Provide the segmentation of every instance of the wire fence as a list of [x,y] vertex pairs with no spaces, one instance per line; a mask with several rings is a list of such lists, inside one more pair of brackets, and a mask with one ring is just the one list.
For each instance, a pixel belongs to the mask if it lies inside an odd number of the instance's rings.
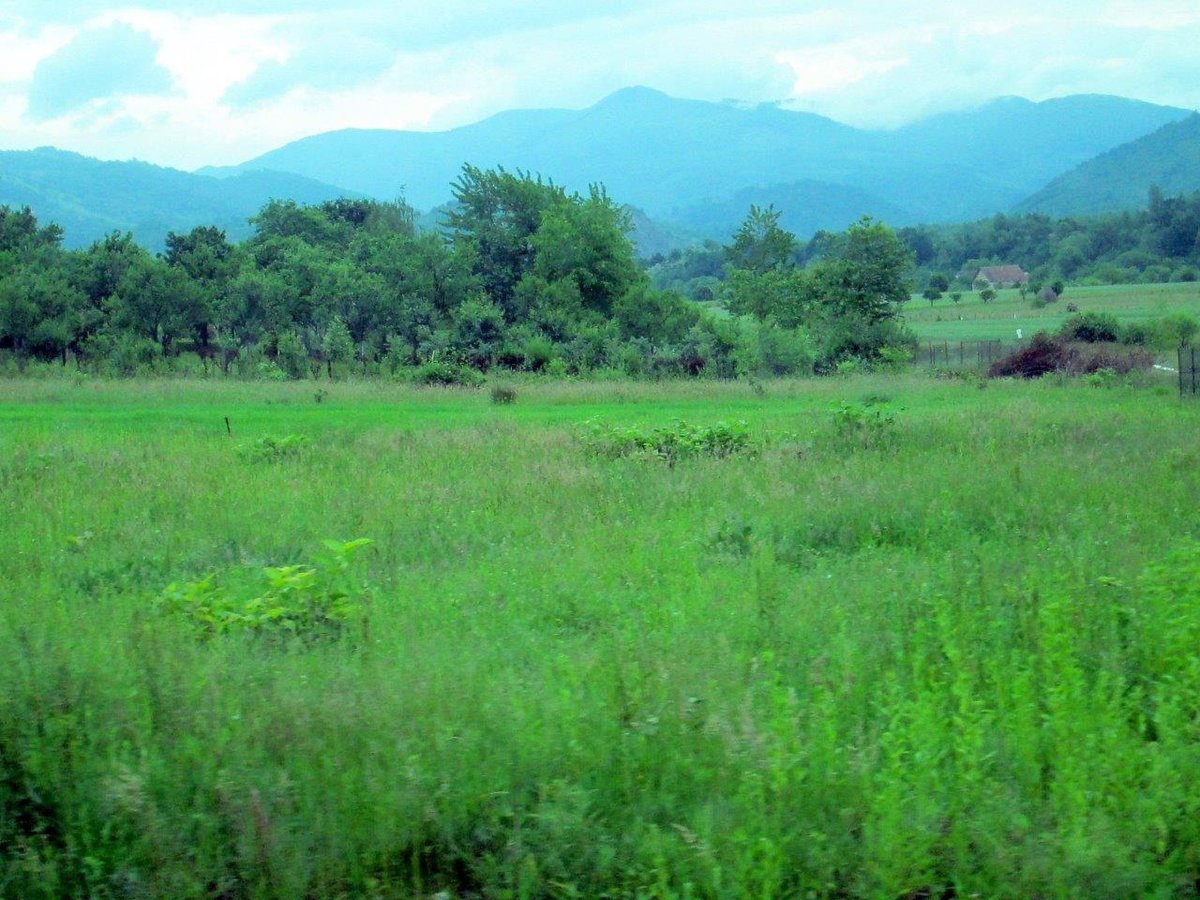
[[1026,342],[1016,341],[996,340],[933,341],[920,343],[915,360],[917,364],[931,368],[944,367],[948,368],[989,367],[996,361],[1024,346]]
[[1198,394],[1200,383],[1200,373],[1197,366],[1198,361],[1197,348],[1193,347],[1187,347],[1178,349],[1177,366],[1179,389],[1180,396]]

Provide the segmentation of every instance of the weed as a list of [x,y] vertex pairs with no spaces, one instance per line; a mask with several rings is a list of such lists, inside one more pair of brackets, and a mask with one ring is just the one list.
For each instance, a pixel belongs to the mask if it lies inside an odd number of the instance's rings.
[[204,639],[226,634],[243,632],[272,637],[295,637],[305,644],[340,636],[347,625],[363,618],[370,593],[369,587],[353,584],[349,578],[352,555],[373,541],[364,538],[346,542],[324,541],[325,554],[312,565],[294,565],[264,568],[259,572],[263,587],[247,598],[238,591],[240,573],[227,573],[225,578],[210,574],[196,581],[171,583],[158,597],[157,605],[164,613],[180,617]]
[[308,436],[291,434],[281,437],[264,436],[248,444],[239,445],[238,452],[243,459],[253,462],[278,463],[303,457],[311,449],[312,441]]
[[420,385],[449,387],[453,386],[464,387],[480,387],[485,379],[479,371],[466,365],[453,363],[441,360],[432,360],[412,370],[409,376],[412,383]]
[[490,392],[491,402],[497,405],[510,405],[516,402],[517,396],[516,390],[510,387],[498,386],[494,386]]
[[712,552],[739,557],[748,557],[752,552],[754,545],[754,534],[753,525],[738,516],[721,522],[708,539],[707,546]]
[[746,422],[719,422],[710,426],[695,426],[677,421],[670,426],[657,428],[647,433],[635,427],[620,428],[593,420],[585,424],[586,441],[590,450],[598,455],[611,458],[627,457],[661,459],[672,465],[679,460],[702,456],[725,458],[737,455],[757,455],[761,446],[753,439]]
[[835,434],[840,441],[867,449],[881,449],[893,446],[898,435],[896,413],[876,407],[868,407],[844,402],[834,410],[832,418]]
[[1083,377],[1084,383],[1092,387],[1099,388],[1113,387],[1116,384],[1118,376],[1116,371],[1112,368],[1104,367],[1088,374]]

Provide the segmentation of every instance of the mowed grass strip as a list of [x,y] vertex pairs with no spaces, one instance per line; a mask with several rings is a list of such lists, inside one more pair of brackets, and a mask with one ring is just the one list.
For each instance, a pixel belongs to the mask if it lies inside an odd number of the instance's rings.
[[[0,394],[0,536],[7,551],[0,602],[0,896],[233,897],[477,895],[496,896],[1188,896],[1200,874],[1200,625],[1197,500],[1200,490],[1199,409],[1162,387],[1097,389],[1073,383],[991,384],[877,377],[759,384],[515,383],[517,402],[498,408],[482,393],[333,384],[319,402],[307,385],[5,382]],[[350,639],[290,643],[244,632],[205,640],[153,602],[167,583],[311,561],[325,538],[373,537],[352,575],[374,589],[364,624]],[[675,418],[698,426],[743,419],[761,444],[757,454],[663,462],[607,458],[589,449],[585,421],[664,428]],[[279,460],[238,451],[258,437],[307,437]]]

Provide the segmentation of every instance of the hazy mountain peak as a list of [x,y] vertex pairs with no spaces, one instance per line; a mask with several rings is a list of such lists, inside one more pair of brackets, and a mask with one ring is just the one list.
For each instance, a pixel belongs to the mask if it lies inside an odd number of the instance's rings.
[[597,103],[596,106],[639,106],[669,103],[675,99],[663,92],[646,86],[630,86],[616,91],[610,94]]

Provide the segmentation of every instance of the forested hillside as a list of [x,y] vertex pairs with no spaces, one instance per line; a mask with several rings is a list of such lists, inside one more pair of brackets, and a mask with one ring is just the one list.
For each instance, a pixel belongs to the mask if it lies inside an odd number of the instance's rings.
[[141,244],[158,251],[164,248],[167,234],[202,224],[220,227],[235,241],[251,236],[249,220],[270,199],[284,198],[308,205],[359,194],[289,173],[261,171],[243,173],[224,180],[138,162],[106,162],[50,148],[27,152],[0,152],[0,203],[17,208],[29,205],[42,220],[62,226],[65,246],[81,248],[113,231],[130,231]]
[[1200,191],[1200,114],[1194,114],[1186,119],[1165,125],[1151,134],[1105,153],[1060,176],[1020,205],[1017,212],[1039,212],[1051,215],[1084,215],[1135,209],[1144,203],[1149,189],[1156,187],[1169,197]]

